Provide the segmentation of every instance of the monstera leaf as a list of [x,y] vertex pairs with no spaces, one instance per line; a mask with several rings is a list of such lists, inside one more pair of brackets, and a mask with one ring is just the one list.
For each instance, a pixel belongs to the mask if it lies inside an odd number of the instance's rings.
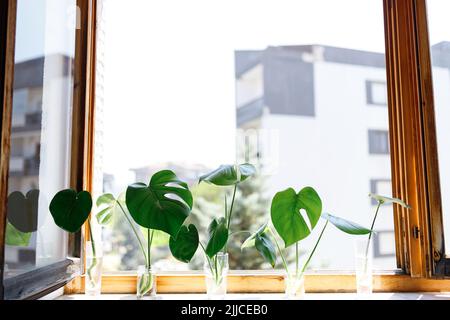
[[390,204],[394,203],[398,204],[407,209],[411,209],[411,207],[403,201],[402,200],[397,198],[393,198],[382,196],[375,194],[372,193],[368,195],[377,201],[382,204]]
[[143,183],[136,183],[129,186],[126,192],[126,204],[129,211],[136,223],[145,228],[159,230],[163,231],[174,237],[176,237],[185,220],[191,212],[193,204],[193,199],[187,184],[179,179],[172,171],[164,170],[154,174],[148,186]]
[[268,223],[265,223],[255,232],[248,237],[241,246],[241,250],[251,247],[255,247],[259,253],[263,256],[263,258],[267,261],[275,268],[276,262],[276,252],[275,245],[270,237],[268,233]]
[[268,228],[268,222],[266,222],[253,233],[245,240],[241,246],[241,250],[245,249],[246,248],[254,247],[255,245],[255,240],[257,236],[262,234],[265,233]]
[[331,223],[340,230],[348,234],[355,235],[363,235],[371,233],[371,230],[361,226],[355,223],[345,219],[332,215],[328,213],[322,213],[322,218],[330,222]]
[[29,233],[37,231],[38,219],[39,190],[30,190],[25,196],[20,192],[16,191],[11,193],[8,197],[7,206],[7,217],[9,222],[19,231],[25,233]]
[[92,206],[92,199],[90,193],[86,191],[83,191],[77,194],[77,192],[71,189],[67,189],[57,193],[52,200],[49,208],[55,222],[62,229],[72,233],[79,231],[89,216]]
[[180,261],[185,263],[189,263],[195,254],[197,250],[199,243],[199,235],[196,226],[192,224],[188,226],[183,225],[180,230],[178,234],[176,240],[174,237],[170,237],[169,243],[169,247],[172,254],[176,259]]
[[207,246],[205,250],[207,255],[211,258],[213,257],[224,248],[228,240],[229,232],[227,228],[227,224],[224,218],[220,218],[219,220],[214,219],[211,223],[209,227],[208,226],[209,240]]
[[[294,189],[290,188],[275,195],[272,201],[271,210],[271,214],[272,222],[276,230],[285,243],[285,248],[309,236],[316,225],[322,213],[322,202],[316,191],[312,187],[307,187],[296,193]],[[301,214],[300,210],[306,211],[306,217],[309,221],[309,226]]]
[[257,235],[255,239],[255,247],[259,253],[263,256],[265,260],[269,262],[273,268],[275,267],[276,263],[276,251],[275,246],[269,235],[266,233],[262,233],[261,235]]
[[242,164],[237,166],[239,170],[237,170],[235,165],[222,165],[217,169],[211,172],[200,177],[199,183],[203,181],[214,185],[221,186],[231,186],[244,181],[255,174],[256,170],[254,166],[250,164]]
[[114,217],[123,214],[121,209],[126,210],[125,195],[122,193],[117,200],[112,194],[104,194],[97,199],[96,205],[99,210],[96,215],[97,222],[101,225],[106,225],[110,223]]

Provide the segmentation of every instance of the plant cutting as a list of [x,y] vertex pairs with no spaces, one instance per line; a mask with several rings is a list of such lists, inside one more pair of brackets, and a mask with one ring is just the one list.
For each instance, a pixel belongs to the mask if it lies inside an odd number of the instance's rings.
[[[96,216],[97,221],[100,225],[105,226],[109,225],[114,218],[122,215],[126,220],[135,236],[144,259],[145,264],[143,270],[150,270],[151,264],[150,257],[145,247],[140,228],[137,227],[129,213],[125,201],[125,193],[121,193],[117,199],[113,195],[108,193],[101,196],[97,199],[96,205],[98,209]],[[142,280],[139,284],[140,286],[137,291],[139,297],[152,290],[151,284],[152,284],[151,278],[147,278]],[[143,274],[142,278],[145,278]]]
[[233,215],[233,209],[236,198],[236,194],[239,184],[254,175],[256,172],[255,168],[250,164],[242,164],[240,165],[223,165],[211,172],[200,177],[199,183],[203,182],[217,186],[224,187],[233,186],[233,192],[230,205],[225,194],[225,200],[224,213],[222,217],[213,219],[208,228],[208,239],[206,245],[202,244],[199,240],[198,231],[194,224],[187,224],[183,226],[177,238],[172,236],[169,243],[170,249],[174,257],[183,262],[189,262],[192,258],[200,245],[205,255],[205,262],[206,284],[208,295],[222,296],[226,294],[226,288],[227,284],[226,279],[229,267],[228,262],[227,244],[231,235],[237,232],[231,232],[231,223]]
[[141,247],[146,257],[146,265],[140,269],[140,275],[137,282],[137,292],[139,298],[147,294],[155,294],[155,275],[151,267],[151,249],[155,230],[159,230],[169,234],[172,238],[177,239],[183,236],[181,231],[184,222],[191,212],[193,204],[193,198],[187,184],[179,179],[174,172],[168,170],[164,170],[154,174],[151,179],[148,185],[143,183],[135,183],[127,187],[125,199],[126,205],[131,216],[137,224],[146,229],[147,237],[147,254],[141,245]]
[[358,294],[372,294],[372,280],[371,255],[369,255],[370,248],[371,244],[372,236],[375,232],[374,229],[377,218],[380,210],[383,205],[393,204],[397,204],[401,206],[406,209],[410,209],[411,207],[403,201],[399,199],[382,196],[372,193],[368,195],[377,202],[375,213],[373,217],[370,229],[371,231],[367,239],[356,242],[356,272],[357,290]]
[[[277,260],[277,252],[280,257],[286,273],[286,293],[288,297],[304,293],[304,274],[316,251],[325,231],[330,223],[345,233],[353,235],[364,235],[370,233],[370,230],[348,220],[326,213],[322,213],[322,202],[317,192],[312,187],[307,187],[297,192],[291,188],[277,193],[272,200],[271,211],[271,221],[276,233],[272,229],[267,223],[261,227],[248,238],[242,245],[242,249],[254,246],[259,253],[275,268]],[[300,246],[300,242],[310,236],[317,225],[320,218],[325,219],[325,224],[321,231],[317,240],[302,268],[300,268],[299,250]],[[289,268],[283,250],[277,239],[277,234],[284,241],[284,250],[295,245],[295,269],[293,273]]]
[[101,277],[101,263],[97,256],[97,250],[94,237],[92,231],[92,225],[90,219],[90,214],[92,207],[92,198],[89,192],[85,191],[77,192],[71,189],[67,189],[59,192],[54,196],[49,206],[50,212],[57,226],[66,231],[72,233],[77,233],[86,221],[88,224],[88,230],[90,234],[90,249],[92,253],[91,261],[87,261],[87,290],[91,289],[94,294],[99,293]]

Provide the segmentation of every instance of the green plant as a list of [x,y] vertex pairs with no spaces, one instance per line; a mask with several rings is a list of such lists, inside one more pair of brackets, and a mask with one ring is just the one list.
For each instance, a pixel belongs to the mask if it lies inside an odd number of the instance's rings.
[[78,193],[74,190],[70,189],[66,189],[57,193],[52,200],[49,207],[50,212],[57,226],[66,231],[72,233],[78,232],[87,220],[90,235],[93,257],[92,263],[88,268],[87,273],[92,285],[95,286],[94,280],[92,278],[91,274],[93,269],[97,264],[95,241],[92,232],[92,226],[89,218],[92,207],[92,198],[89,192],[83,191]]
[[[221,282],[221,266],[218,261],[217,254],[222,251],[226,254],[228,241],[231,235],[236,234],[230,231],[231,223],[238,185],[256,173],[255,167],[250,164],[243,164],[239,165],[223,165],[211,172],[200,177],[199,183],[204,182],[212,185],[224,187],[233,186],[233,193],[230,205],[225,195],[225,208],[223,217],[213,219],[208,228],[208,239],[205,246],[199,240],[197,227],[193,224],[188,224],[184,226],[178,238],[171,236],[169,246],[173,256],[179,260],[187,263],[191,260],[200,245],[205,255],[210,269],[216,283]],[[189,252],[189,254],[184,253]]]
[[[312,187],[307,187],[297,192],[291,188],[277,193],[272,200],[271,211],[271,221],[273,226],[277,233],[284,242],[284,249],[294,245],[296,254],[295,269],[294,276],[290,271],[282,249],[277,239],[277,236],[268,223],[262,226],[248,238],[242,245],[242,249],[249,247],[255,247],[258,252],[275,268],[278,253],[283,263],[283,266],[289,279],[300,279],[306,270],[316,251],[326,229],[330,223],[346,234],[359,235],[369,234],[371,231],[357,224],[330,214],[322,212],[322,202],[316,191]],[[300,270],[299,257],[299,245],[300,241],[308,237],[314,230],[320,218],[326,221],[315,244],[302,268]]]
[[368,195],[377,202],[376,210],[372,221],[370,231],[371,231],[368,237],[368,239],[365,252],[365,260],[364,271],[366,271],[367,267],[367,258],[369,253],[370,243],[371,241],[374,228],[378,215],[381,206],[391,204],[397,204],[408,210],[412,208],[402,200],[397,198],[392,198],[375,194],[371,193]]
[[[151,267],[151,249],[155,230],[159,230],[167,233],[174,239],[182,238],[186,235],[181,231],[183,224],[191,212],[193,204],[193,198],[187,184],[179,179],[174,172],[168,170],[164,170],[154,174],[151,179],[149,184],[137,183],[128,186],[125,198],[126,205],[133,220],[139,225],[147,230],[147,251],[146,255],[142,245],[140,246],[146,257],[146,267]],[[151,290],[153,281],[152,277],[143,277],[143,283],[138,284],[139,291],[138,294],[145,294]]]
[[125,201],[125,193],[120,194],[117,200],[112,194],[106,193],[108,194],[104,194],[97,199],[96,205],[98,209],[96,216],[97,221],[100,225],[105,226],[111,223],[112,219],[117,216],[121,215],[125,218],[138,242],[141,251],[144,258],[146,268],[150,268],[150,262],[148,259],[148,255],[141,237],[139,228],[137,228],[130,215],[127,209]]

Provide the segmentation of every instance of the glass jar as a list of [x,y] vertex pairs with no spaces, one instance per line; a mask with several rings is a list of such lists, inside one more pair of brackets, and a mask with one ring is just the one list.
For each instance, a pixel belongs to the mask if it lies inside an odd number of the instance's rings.
[[305,297],[305,292],[304,275],[302,275],[298,277],[285,274],[284,278],[285,282],[285,298],[288,299],[301,299]]
[[358,296],[363,297],[372,294],[373,290],[373,281],[372,258],[372,241],[369,242],[367,237],[366,237],[355,240],[355,260],[356,282],[356,288]]
[[86,254],[86,266],[85,289],[85,294],[95,296],[101,294],[102,268],[103,260],[102,241],[95,241],[94,244],[95,247],[93,247],[93,243],[91,241],[87,241],[85,250]]
[[206,288],[208,298],[213,299],[224,299],[226,295],[227,291],[227,279],[229,268],[228,254],[223,252],[217,254],[212,258],[206,257],[204,267],[205,274]]
[[156,297],[156,274],[151,267],[146,266],[142,265],[138,267],[137,276],[137,298],[140,299],[147,297],[153,298]]

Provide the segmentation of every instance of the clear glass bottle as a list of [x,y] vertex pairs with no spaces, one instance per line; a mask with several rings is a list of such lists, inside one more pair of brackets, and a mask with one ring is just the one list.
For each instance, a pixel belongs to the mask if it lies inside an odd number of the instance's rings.
[[372,258],[372,240],[369,244],[367,237],[362,237],[355,241],[355,257],[356,285],[357,292],[358,296],[362,297],[367,296],[372,294],[373,290],[373,281]]
[[86,265],[85,288],[85,294],[90,295],[96,296],[101,294],[102,269],[103,259],[102,241],[95,241],[94,243],[95,247],[93,248],[91,241],[87,241],[85,250],[86,256]]
[[228,254],[220,252],[216,254],[213,258],[206,257],[204,267],[205,274],[206,288],[208,298],[213,299],[223,299],[226,297],[227,289],[227,279],[229,268]]
[[137,276],[137,299],[141,299],[145,297],[154,298],[156,297],[156,274],[152,268],[142,265],[138,267]]
[[305,292],[304,275],[299,276],[301,277],[291,276],[285,274],[284,278],[285,282],[285,298],[288,299],[301,299],[305,297]]

